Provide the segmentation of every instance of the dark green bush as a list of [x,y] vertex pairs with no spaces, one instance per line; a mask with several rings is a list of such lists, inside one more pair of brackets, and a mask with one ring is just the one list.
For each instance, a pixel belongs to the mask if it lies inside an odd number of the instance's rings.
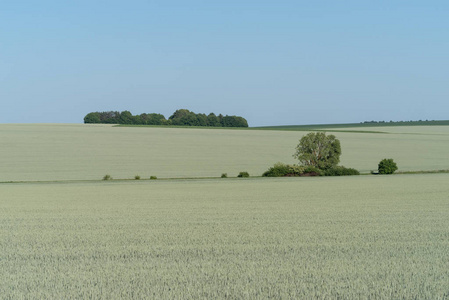
[[101,114],[97,112],[93,112],[88,114],[84,117],[84,123],[101,123],[100,115]]
[[112,180],[112,179],[111,175],[107,174],[103,177],[103,181],[104,179],[105,181],[108,180]]
[[248,172],[244,171],[245,172],[240,172],[237,177],[244,178],[249,177],[250,176]]
[[343,176],[356,175],[360,175],[359,171],[355,169],[351,168],[347,168],[343,166],[337,166],[332,168],[331,168],[324,171],[324,175],[327,176]]
[[138,175],[137,175],[133,178],[136,180],[140,180],[142,178]]
[[155,180],[158,178],[155,176],[150,176],[150,180]]
[[277,163],[268,170],[261,175],[267,177],[284,177],[289,176],[287,177],[296,176],[323,176],[323,171],[313,166],[309,166],[289,165],[281,163]]
[[267,177],[281,177],[285,176],[290,173],[292,173],[292,169],[290,166],[279,162],[280,163],[276,163],[273,167],[270,167],[267,171],[262,174],[262,176]]
[[227,173],[222,173],[221,178],[227,178],[227,176],[228,178]]
[[306,167],[301,167],[303,168],[302,173],[300,176],[322,176],[324,175],[324,171],[316,167],[312,166],[304,166]]
[[394,159],[384,159],[379,162],[378,167],[379,174],[392,174],[398,169],[397,164],[392,160]]

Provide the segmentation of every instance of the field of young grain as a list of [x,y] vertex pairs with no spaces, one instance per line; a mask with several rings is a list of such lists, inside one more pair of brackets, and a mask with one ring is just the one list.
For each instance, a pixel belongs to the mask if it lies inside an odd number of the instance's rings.
[[449,295],[449,174],[422,174],[416,175],[369,176],[321,178],[277,178],[106,182],[64,183],[20,183],[0,185],[0,294],[2,299],[117,299],[121,298],[188,299],[264,299],[268,298],[325,299],[447,299]]
[[[0,150],[0,181],[79,180],[101,179],[105,174],[109,174],[114,178],[132,178],[136,175],[147,178],[154,174],[157,178],[206,177],[219,177],[223,172],[235,177],[240,171],[247,171],[252,175],[259,176],[276,162],[296,163],[292,156],[299,139],[308,132],[300,131],[244,130],[131,127],[113,127],[109,125],[63,124],[0,124],[0,139],[2,143]],[[447,152],[449,145],[449,126],[428,126],[425,130],[415,127],[402,127],[391,133],[372,133],[338,132],[333,133],[341,140],[343,154],[341,158],[341,164],[366,172],[377,169],[378,162],[384,158],[393,158],[398,164],[400,171],[448,169]],[[382,131],[394,130],[389,127],[378,129]]]

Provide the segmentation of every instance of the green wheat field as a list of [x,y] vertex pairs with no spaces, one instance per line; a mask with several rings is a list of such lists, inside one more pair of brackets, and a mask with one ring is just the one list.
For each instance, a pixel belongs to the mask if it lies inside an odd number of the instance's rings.
[[[298,140],[307,132],[284,130],[235,130],[133,127],[115,127],[106,125],[44,124],[0,124],[0,290],[0,299],[449,299],[449,174],[370,175],[343,177],[285,178],[235,178],[239,171],[248,171],[251,176],[258,176],[276,162],[294,163],[292,156]],[[356,132],[354,128],[340,128],[334,133],[342,144],[342,164],[366,173],[377,168],[377,163],[384,158],[394,158],[401,171],[422,171],[448,169],[449,126],[365,127]],[[158,180],[131,180],[138,174],[144,179],[154,174]],[[124,180],[101,181],[105,174]],[[222,173],[228,173],[229,178],[219,178]]]
[[[96,180],[108,174],[117,179],[131,179],[137,174],[144,178],[148,178],[153,175],[159,178],[219,177],[223,172],[235,177],[240,171],[247,171],[254,176],[259,176],[276,162],[296,163],[292,155],[300,139],[307,131],[265,130],[200,129],[144,127],[115,127],[108,125],[60,124],[0,124],[0,182],[11,181]],[[397,162],[400,171],[412,171],[449,169],[448,151],[449,147],[449,126],[411,126],[409,127],[361,127],[358,132],[345,132],[344,128],[338,128],[339,132],[331,132],[341,141],[342,149],[341,164],[366,173],[376,169],[380,159],[392,157]],[[369,131],[379,131],[384,133],[373,133]]]

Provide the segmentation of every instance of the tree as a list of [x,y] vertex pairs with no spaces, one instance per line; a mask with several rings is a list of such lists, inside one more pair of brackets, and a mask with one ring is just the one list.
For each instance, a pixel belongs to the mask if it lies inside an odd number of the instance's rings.
[[219,127],[221,126],[220,122],[218,118],[214,113],[210,113],[207,117],[208,126]]
[[105,112],[100,112],[100,123],[111,123],[115,124],[119,123],[120,113],[121,112],[115,111],[107,111]]
[[236,116],[229,116],[227,115],[222,118],[223,126],[224,127],[248,127],[248,123],[247,122],[244,118]]
[[167,121],[163,115],[154,113],[149,114],[145,113],[133,116],[130,111],[126,111],[120,112],[116,111],[94,112],[87,114],[84,118],[84,123],[96,123],[119,124],[150,125],[168,125],[191,126],[213,126],[220,127],[224,126],[229,127],[248,127],[248,123],[243,117],[235,116],[224,116],[220,113],[219,117],[212,113],[208,115],[201,113],[197,114],[186,109],[179,109],[174,112]]
[[140,119],[142,120],[142,124],[147,125],[164,125],[166,121],[165,117],[161,114],[153,113],[147,114],[145,113],[140,115]]
[[88,114],[84,117],[84,123],[101,123],[100,116],[101,115],[97,112],[93,112]]
[[392,174],[398,169],[397,164],[392,160],[394,159],[384,159],[380,161],[378,165],[378,170],[379,174]]
[[198,126],[208,126],[207,116],[204,114],[198,113],[200,114],[196,114],[196,117],[198,121]]
[[323,132],[317,132],[315,133],[310,133],[302,137],[296,148],[296,152],[293,156],[300,161],[302,165],[309,166],[313,166],[318,168],[324,170],[337,166],[340,160],[341,150],[340,141],[333,135],[327,135]]
[[177,109],[169,118],[169,120],[172,120],[173,125],[185,125],[183,120],[180,120],[184,118],[185,118],[191,114],[191,113],[189,110],[185,109]]
[[120,113],[119,122],[121,124],[134,124],[134,117],[131,113],[131,112],[128,111],[124,111]]
[[169,120],[171,120],[173,125],[186,126],[199,126],[199,122],[197,117],[195,113],[190,111],[186,109],[177,109],[169,118]]

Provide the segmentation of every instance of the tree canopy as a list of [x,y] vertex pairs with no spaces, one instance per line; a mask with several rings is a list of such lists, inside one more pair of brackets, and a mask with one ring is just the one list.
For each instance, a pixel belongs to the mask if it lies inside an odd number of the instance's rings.
[[378,165],[378,170],[379,174],[392,174],[398,169],[397,164],[392,160],[394,159],[384,159],[380,161]]
[[313,166],[318,168],[324,170],[337,166],[340,160],[341,150],[340,141],[333,135],[327,135],[323,132],[312,132],[302,137],[296,148],[296,152],[293,156],[299,160],[303,166]]
[[150,125],[166,125],[189,126],[229,127],[248,127],[247,120],[239,116],[224,116],[220,113],[217,117],[213,112],[208,115],[201,113],[197,114],[186,109],[177,110],[167,119],[161,114],[154,113],[137,115],[133,115],[128,111],[119,112],[117,111],[95,112],[88,113],[84,118],[84,123],[96,123],[119,124]]

